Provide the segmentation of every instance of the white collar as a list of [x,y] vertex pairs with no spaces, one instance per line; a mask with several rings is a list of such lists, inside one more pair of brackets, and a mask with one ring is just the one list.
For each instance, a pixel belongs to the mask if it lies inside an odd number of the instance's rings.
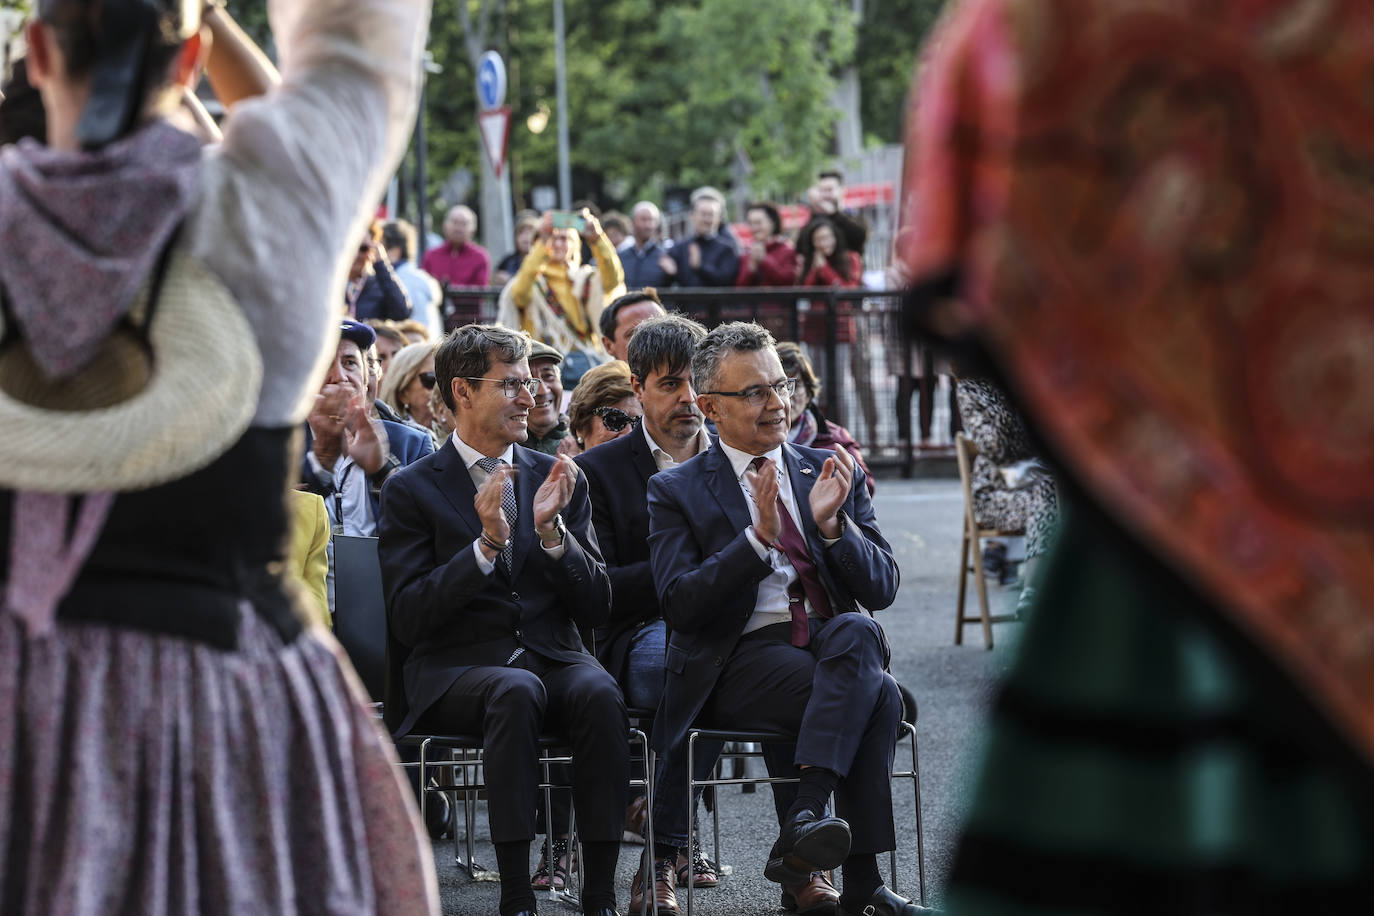
[[[640,426],[646,442],[652,454],[660,452],[671,457],[669,452],[661,447],[649,431],[647,423],[641,420]],[[697,447],[694,455],[700,454],[711,447],[711,435],[706,431],[704,419],[696,437]]]
[[[737,480],[742,479],[756,456],[742,451],[729,445],[722,438],[720,445],[724,453],[729,460]],[[786,469],[784,465],[781,445],[761,456],[774,462],[778,469],[780,474],[785,474]]]
[[[455,430],[451,436],[451,440],[464,463],[464,467],[470,469],[480,460],[488,457],[465,443]],[[508,445],[499,457],[507,464],[513,464],[513,445]]]

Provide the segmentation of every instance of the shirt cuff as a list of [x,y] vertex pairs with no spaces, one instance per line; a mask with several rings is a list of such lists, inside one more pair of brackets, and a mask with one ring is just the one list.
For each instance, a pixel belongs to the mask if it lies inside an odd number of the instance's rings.
[[558,560],[562,558],[566,550],[566,534],[565,538],[552,548],[544,546],[542,539],[540,543],[541,548],[548,558],[554,560]]
[[473,542],[473,549],[479,570],[485,575],[490,575],[494,571],[495,565],[493,561],[487,559],[481,548],[481,538]]
[[773,565],[770,556],[770,551],[756,535],[752,525],[745,530],[745,536],[754,549],[759,558],[764,562]]
[[827,538],[822,535],[819,537],[824,545],[827,549],[842,540],[844,534],[850,523],[845,513],[842,511],[836,516],[840,519],[841,528],[840,535],[833,539]]

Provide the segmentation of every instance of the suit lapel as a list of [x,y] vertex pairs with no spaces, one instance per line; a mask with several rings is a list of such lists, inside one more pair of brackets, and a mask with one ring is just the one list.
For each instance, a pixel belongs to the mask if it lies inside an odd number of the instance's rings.
[[731,525],[731,531],[739,532],[753,524],[747,502],[737,478],[723,448],[714,447],[696,459],[705,463],[704,473],[707,490],[711,493],[723,510]]
[[469,473],[450,438],[439,451],[431,466],[436,475],[438,488],[453,507],[460,519],[475,539],[481,533],[481,524],[474,507],[476,490]]
[[819,532],[809,509],[810,494],[820,470],[808,459],[802,456],[789,444],[784,443],[782,451],[787,474],[798,516],[795,520],[801,528],[814,558],[820,548]]
[[830,594],[833,606],[839,609],[840,604],[834,600],[840,592],[824,560],[825,547],[810,508],[810,494],[822,469],[797,451],[792,445],[785,443],[783,447],[783,456],[798,516],[795,520],[801,527],[810,555],[826,588]]
[[517,445],[513,449],[513,462],[518,470],[516,477],[516,501],[518,509],[518,518],[513,528],[514,539],[511,574],[512,582],[516,579],[537,538],[533,520],[533,499],[538,488],[546,478],[538,472],[530,456],[530,452]]
[[633,431],[629,434],[632,463],[638,471],[646,485],[648,481],[658,470],[656,462],[642,428]]

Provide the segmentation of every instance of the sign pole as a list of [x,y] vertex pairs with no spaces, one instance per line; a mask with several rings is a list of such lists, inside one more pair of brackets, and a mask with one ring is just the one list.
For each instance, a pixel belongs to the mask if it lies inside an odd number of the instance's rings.
[[484,246],[489,252],[494,263],[514,250],[513,219],[509,171],[504,167],[509,133],[510,110],[504,106],[507,87],[506,67],[499,52],[488,50],[481,56],[477,70],[476,89],[479,111],[478,119],[482,186],[480,231]]

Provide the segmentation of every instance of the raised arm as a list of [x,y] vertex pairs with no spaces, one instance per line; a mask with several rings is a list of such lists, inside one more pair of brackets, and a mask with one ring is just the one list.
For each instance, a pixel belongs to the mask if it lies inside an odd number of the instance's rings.
[[200,198],[183,235],[191,253],[226,282],[255,331],[266,369],[256,422],[269,426],[300,422],[327,363],[327,341],[337,338],[337,312],[352,248],[404,149],[413,124],[423,44],[428,22],[429,0],[274,0],[268,8],[281,63],[282,83],[263,96],[241,100],[225,118],[223,143],[207,151]]
[[280,73],[258,46],[243,31],[224,8],[212,5],[206,8],[202,21],[211,30],[210,52],[205,63],[205,74],[217,98],[227,109],[245,99],[263,95],[281,83]]

